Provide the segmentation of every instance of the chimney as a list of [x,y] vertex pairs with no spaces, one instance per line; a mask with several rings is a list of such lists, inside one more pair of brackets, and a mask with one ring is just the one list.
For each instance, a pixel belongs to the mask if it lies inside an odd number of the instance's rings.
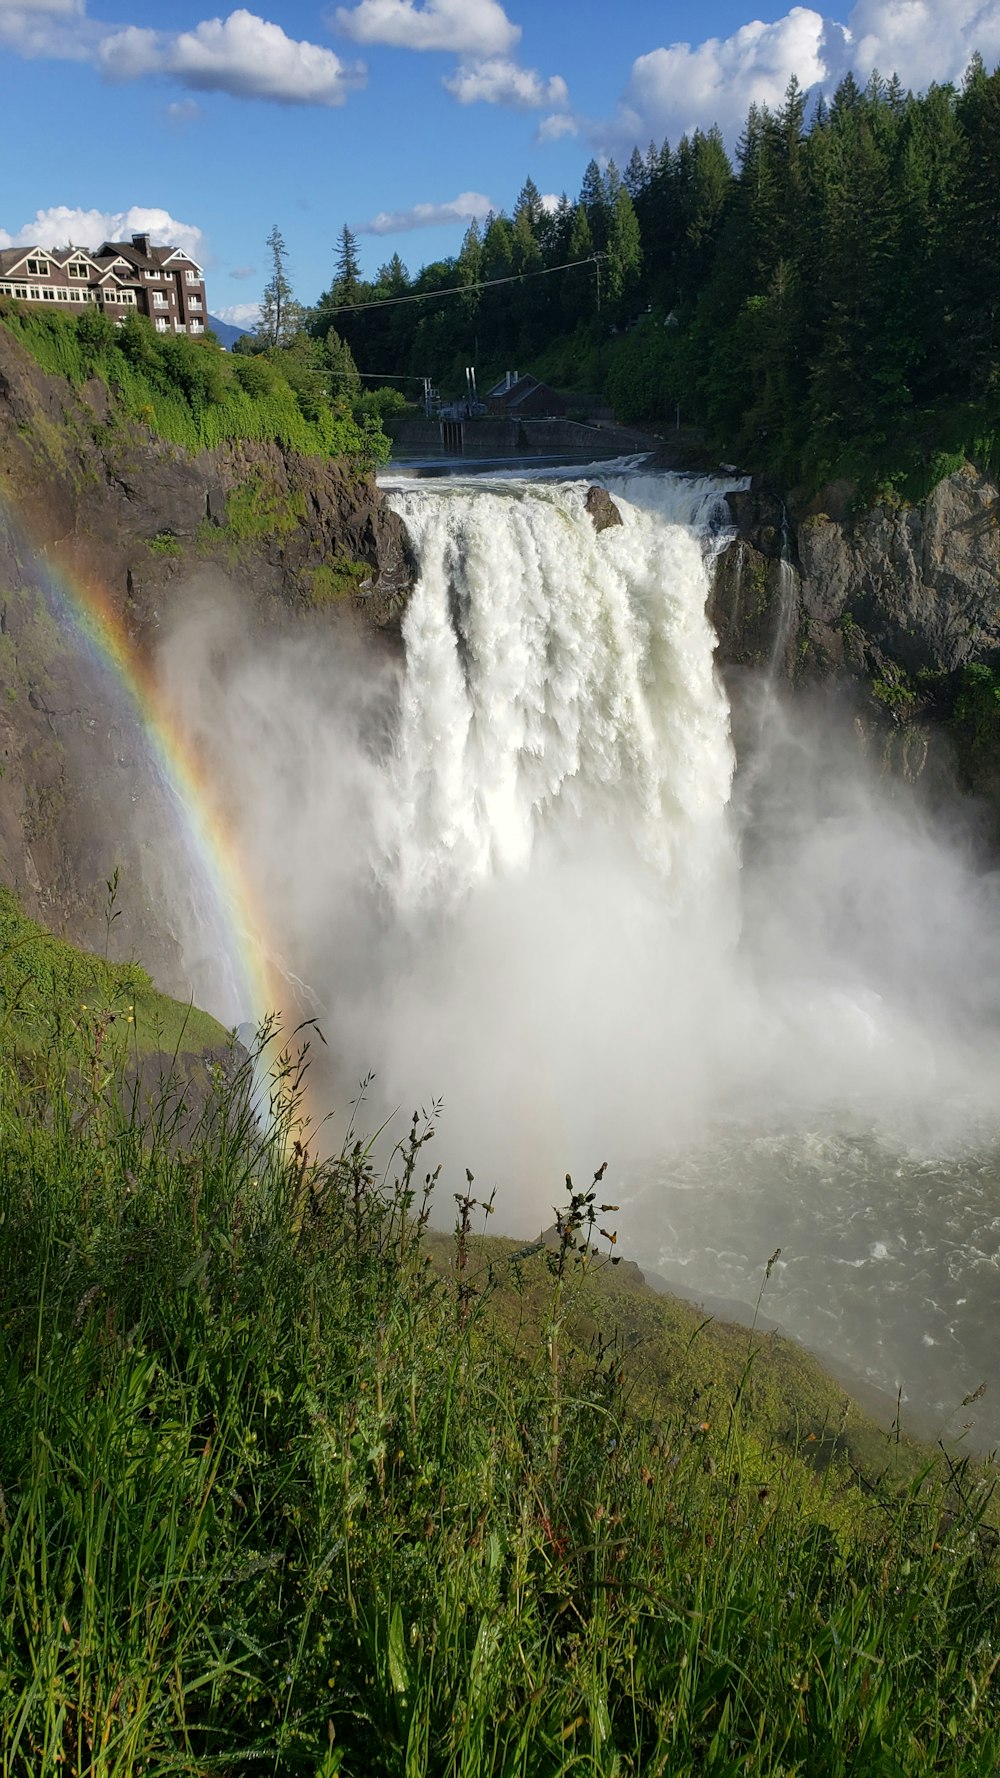
[[147,233],[132,234],[132,243],[135,248],[147,257],[151,256],[151,236]]

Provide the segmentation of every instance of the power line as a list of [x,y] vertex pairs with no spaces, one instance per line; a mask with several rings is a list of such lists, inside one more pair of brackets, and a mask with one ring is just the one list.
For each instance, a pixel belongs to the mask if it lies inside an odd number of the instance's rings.
[[428,292],[411,293],[404,296],[380,299],[372,302],[345,305],[325,310],[324,314],[335,315],[351,314],[384,307],[423,302],[454,294],[464,294],[521,282],[527,279],[551,275],[564,270],[590,265],[594,265],[599,281],[601,260],[606,256],[598,253],[579,260],[530,272],[524,272],[497,279],[475,282]]

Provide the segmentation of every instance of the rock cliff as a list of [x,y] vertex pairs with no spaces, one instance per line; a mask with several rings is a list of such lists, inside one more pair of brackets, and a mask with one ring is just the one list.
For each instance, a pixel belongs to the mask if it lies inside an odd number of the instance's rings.
[[994,797],[1000,789],[1000,745],[980,727],[973,746],[960,718],[963,669],[975,664],[1000,668],[1000,486],[990,477],[968,465],[940,482],[922,504],[892,503],[853,513],[847,487],[831,486],[806,508],[786,514],[779,498],[755,486],[728,497],[736,535],[719,558],[710,610],[720,638],[720,661],[724,666],[769,665],[793,684],[834,677],[852,682],[872,719],[901,728],[947,724],[967,784]]
[[[972,662],[1000,659],[1000,489],[993,479],[968,466],[941,481],[922,505],[883,505],[855,514],[843,511],[843,491],[833,488],[788,522],[787,555],[795,571],[797,648],[786,664],[789,676],[836,671],[872,674],[890,662],[908,675],[947,675]],[[737,536],[721,557],[714,603],[724,658],[739,662],[758,659],[775,631],[780,577],[775,566],[782,554],[782,505],[773,495],[752,489],[729,496]]]
[[152,650],[181,589],[226,580],[264,615],[279,607],[344,632],[371,627],[393,635],[411,578],[406,534],[373,480],[342,462],[298,457],[270,443],[243,442],[191,455],[123,419],[105,385],[96,380],[79,389],[41,369],[0,324],[0,879],[14,887],[27,911],[76,942],[103,949],[107,878],[122,865],[121,917],[114,930],[116,956],[136,946],[165,989],[186,991],[172,967],[171,941],[144,883],[134,833],[141,776],[138,741],[108,700],[108,679],[96,671],[47,586],[99,585],[140,654]]

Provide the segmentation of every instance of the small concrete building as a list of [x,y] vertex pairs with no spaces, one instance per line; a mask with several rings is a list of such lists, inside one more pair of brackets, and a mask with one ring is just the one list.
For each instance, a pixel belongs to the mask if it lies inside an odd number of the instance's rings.
[[540,418],[558,418],[566,416],[567,408],[564,399],[555,391],[532,376],[508,371],[502,381],[486,394],[487,411],[493,416],[514,419],[527,417]]

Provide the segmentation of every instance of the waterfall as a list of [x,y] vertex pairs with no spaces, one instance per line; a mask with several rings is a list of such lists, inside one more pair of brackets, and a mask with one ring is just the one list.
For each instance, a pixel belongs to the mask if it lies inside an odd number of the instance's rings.
[[[621,467],[597,470],[623,521],[598,533],[585,506],[588,481],[546,475],[388,482],[419,563],[400,658],[321,621],[261,633],[242,599],[193,599],[160,664],[180,721],[199,757],[212,760],[276,948],[308,989],[326,1041],[312,1050],[316,1096],[346,1125],[357,1081],[373,1072],[360,1125],[377,1128],[401,1107],[445,1105],[434,1148],[445,1180],[461,1181],[466,1165],[498,1187],[498,1223],[521,1239],[549,1223],[567,1169],[578,1179],[610,1160],[624,1249],[695,1291],[753,1303],[768,1253],[784,1250],[767,1287],[770,1312],[815,1346],[831,1349],[894,1394],[898,1381],[936,1409],[958,1402],[995,1364],[1000,1044],[1000,881],[980,870],[953,808],[941,822],[915,791],[881,780],[836,701],[800,690],[779,700],[774,668],[742,677],[741,774],[731,803],[730,715],[704,610],[713,550],[727,521],[721,484]],[[774,655],[791,642],[792,568],[786,558]]]
[[626,472],[602,478],[613,493],[623,521],[598,533],[585,507],[587,482],[504,479],[391,483],[390,500],[405,521],[419,564],[419,577],[404,620],[406,663],[385,843],[387,880],[396,906],[409,911],[453,903],[490,878],[526,872],[539,844],[573,844],[573,832],[599,825],[642,859],[677,896],[718,867],[733,765],[727,700],[713,669],[714,636],[705,614],[711,544],[719,523],[722,484]]
[[789,674],[787,656],[796,609],[799,588],[798,577],[791,559],[791,546],[787,511],[782,508],[781,547],[778,565],[778,606],[777,619],[768,666],[768,679],[772,682]]

